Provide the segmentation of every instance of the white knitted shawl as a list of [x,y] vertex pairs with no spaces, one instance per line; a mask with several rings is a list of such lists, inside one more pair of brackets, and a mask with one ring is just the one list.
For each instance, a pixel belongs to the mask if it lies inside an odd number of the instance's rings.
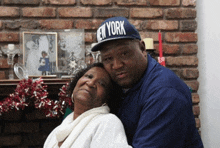
[[[110,110],[108,106],[103,106],[95,108],[89,110],[85,112],[79,116],[74,120],[73,119],[74,114],[73,112],[65,118],[61,125],[58,126],[55,133],[58,143],[64,141],[60,148],[69,148],[74,142],[78,136],[89,123],[94,117],[100,114],[105,114],[109,113]],[[53,143],[55,144],[51,145],[51,148],[55,148],[57,147],[57,143]]]

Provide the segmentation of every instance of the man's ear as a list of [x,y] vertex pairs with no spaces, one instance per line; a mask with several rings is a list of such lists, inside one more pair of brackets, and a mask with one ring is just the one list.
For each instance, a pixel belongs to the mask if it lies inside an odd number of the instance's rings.
[[141,40],[139,43],[140,44],[140,48],[142,52],[146,51],[145,46],[145,42]]
[[141,40],[140,43],[140,48],[145,58],[146,56],[147,58],[147,52],[145,48],[145,42]]

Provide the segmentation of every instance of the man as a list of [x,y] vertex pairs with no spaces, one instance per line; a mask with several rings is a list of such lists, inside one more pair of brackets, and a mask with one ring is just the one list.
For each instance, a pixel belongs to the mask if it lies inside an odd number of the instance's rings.
[[192,103],[190,90],[185,83],[181,80],[170,70],[162,66],[148,54],[146,58],[145,45],[135,27],[129,23],[127,19],[123,17],[115,17],[105,20],[97,30],[97,36],[98,44],[92,48],[92,51],[100,50],[102,59],[104,66],[114,81],[122,87],[124,91],[124,97],[117,115],[121,120],[125,129],[129,144],[136,148],[198,148],[204,147],[203,146],[201,139],[195,126],[195,121],[192,109]]

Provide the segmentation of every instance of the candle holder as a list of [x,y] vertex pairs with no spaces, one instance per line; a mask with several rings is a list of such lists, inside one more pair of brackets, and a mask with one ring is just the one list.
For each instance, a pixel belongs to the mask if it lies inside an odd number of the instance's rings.
[[[93,52],[92,50],[91,52],[93,59],[93,63],[96,63],[101,62],[101,56],[100,53],[101,55],[100,51],[95,51]],[[91,45],[91,49],[90,50],[94,47],[97,43],[92,43]]]
[[145,44],[145,48],[148,53],[154,58],[155,54],[155,51],[153,38],[147,38],[143,39],[143,40]]
[[9,72],[9,79],[14,79],[14,72],[13,67],[14,61],[14,57],[16,54],[20,54],[20,49],[15,48],[14,44],[8,44],[8,47],[7,48],[3,48],[2,51],[5,52],[3,53],[7,55],[7,62],[10,67]]
[[91,52],[92,54],[93,59],[93,63],[96,63],[101,62],[100,51],[94,51],[96,52]]
[[85,62],[88,66],[89,65],[93,63],[93,58],[91,48],[90,44],[89,46],[88,44],[85,48]]

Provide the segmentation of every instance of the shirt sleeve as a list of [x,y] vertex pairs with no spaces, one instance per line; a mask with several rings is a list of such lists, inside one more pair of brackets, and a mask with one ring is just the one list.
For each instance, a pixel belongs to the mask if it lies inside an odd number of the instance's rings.
[[97,128],[97,129],[92,138],[92,142],[91,143],[90,148],[132,148],[132,147],[128,145],[125,133],[124,128],[120,120],[115,115],[111,114],[110,114],[103,118],[102,119],[102,120]]
[[148,98],[142,98],[146,100],[143,106],[137,128],[135,134],[133,138],[132,145],[135,148],[158,148],[165,147],[180,148],[184,145],[186,138],[187,130],[193,123],[195,128],[195,122],[194,117],[192,111],[192,105],[189,100],[189,98],[185,98],[181,93],[176,90],[172,88],[162,88],[156,91]]

